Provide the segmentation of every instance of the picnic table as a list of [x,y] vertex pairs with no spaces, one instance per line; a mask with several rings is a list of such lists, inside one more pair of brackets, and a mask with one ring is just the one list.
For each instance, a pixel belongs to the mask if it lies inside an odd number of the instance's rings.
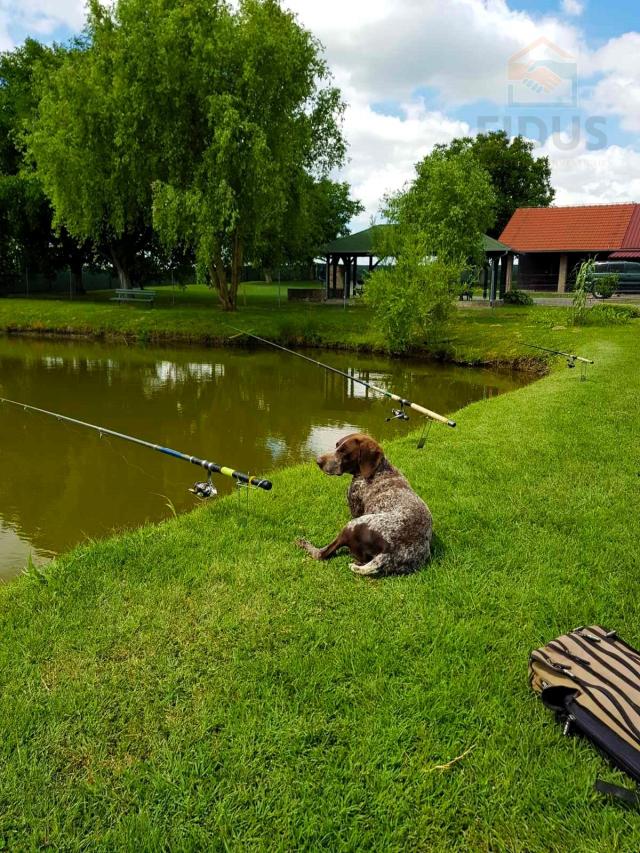
[[123,303],[127,302],[134,303],[143,303],[152,306],[155,300],[156,293],[155,291],[145,290],[138,288],[132,288],[130,289],[116,289],[114,298],[113,296],[110,301],[115,301],[119,303]]

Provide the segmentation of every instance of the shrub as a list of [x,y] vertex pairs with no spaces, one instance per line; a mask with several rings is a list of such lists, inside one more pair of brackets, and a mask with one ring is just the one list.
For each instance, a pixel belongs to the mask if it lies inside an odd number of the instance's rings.
[[620,305],[616,306],[612,305],[599,304],[592,307],[589,311],[587,316],[586,323],[590,325],[619,325],[627,323],[630,319],[640,317],[640,309],[638,306],[626,305]]
[[504,293],[503,300],[505,304],[516,305],[533,305],[533,298],[525,291],[517,289],[513,289]]
[[600,275],[592,275],[589,285],[589,289],[594,296],[603,300],[611,298],[618,288],[619,280],[619,275],[615,273],[609,273]]
[[435,260],[428,263],[404,256],[392,267],[377,270],[370,278],[365,293],[365,300],[373,308],[374,324],[383,336],[388,350],[395,355],[405,353],[426,337],[437,339],[441,336],[453,310],[453,300],[459,292],[462,264]]

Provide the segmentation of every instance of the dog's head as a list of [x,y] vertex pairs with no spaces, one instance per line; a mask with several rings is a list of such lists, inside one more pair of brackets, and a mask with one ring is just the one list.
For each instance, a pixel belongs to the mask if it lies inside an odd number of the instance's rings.
[[338,441],[334,451],[325,453],[317,458],[317,463],[323,472],[330,475],[340,476],[346,473],[354,475],[360,475],[366,479],[371,478],[384,458],[383,450],[377,442],[368,435],[357,433],[346,436]]

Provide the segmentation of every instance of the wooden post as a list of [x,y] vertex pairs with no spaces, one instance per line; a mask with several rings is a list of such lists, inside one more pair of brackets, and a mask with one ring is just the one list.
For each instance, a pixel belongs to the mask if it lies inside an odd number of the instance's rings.
[[510,292],[512,288],[513,268],[514,261],[514,257],[512,254],[508,254],[506,261],[506,273],[505,292]]
[[560,257],[559,271],[557,293],[566,293],[566,287],[568,264],[568,258],[567,254],[562,254]]
[[498,273],[498,258],[491,258],[491,268],[490,291],[490,306],[494,307],[495,302],[496,298],[496,289]]
[[337,269],[338,261],[337,256],[333,256],[333,291],[332,295],[334,299],[337,294]]
[[329,299],[330,275],[330,257],[328,254],[326,257],[325,280],[325,299]]

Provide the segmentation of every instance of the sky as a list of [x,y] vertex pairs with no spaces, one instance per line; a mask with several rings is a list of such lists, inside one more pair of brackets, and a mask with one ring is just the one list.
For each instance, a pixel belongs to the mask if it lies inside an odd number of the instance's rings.
[[[327,61],[347,104],[344,126],[350,157],[338,176],[352,185],[353,195],[365,204],[365,212],[352,224],[354,229],[368,226],[378,215],[383,195],[400,189],[414,175],[414,166],[438,144],[456,137],[499,128],[535,140],[537,154],[550,156],[557,204],[585,204],[640,200],[640,9],[636,0],[447,0],[281,0],[323,44]],[[12,48],[28,35],[46,42],[65,40],[82,29],[85,5],[79,0],[0,0],[0,50]]]

